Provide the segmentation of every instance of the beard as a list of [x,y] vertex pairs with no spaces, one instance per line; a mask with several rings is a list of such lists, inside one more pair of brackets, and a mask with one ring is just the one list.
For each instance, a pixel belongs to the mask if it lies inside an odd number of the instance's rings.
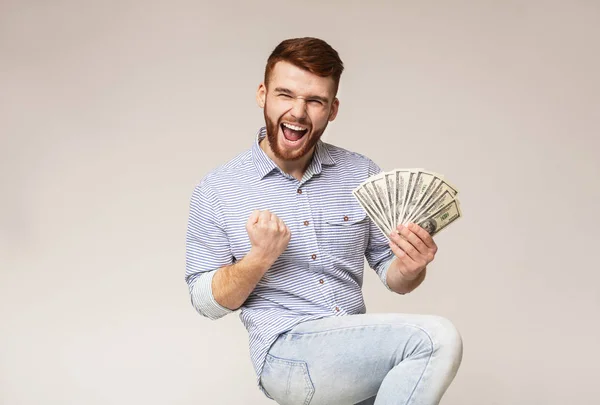
[[265,101],[265,105],[263,111],[266,127],[267,138],[270,148],[278,159],[285,161],[294,161],[300,159],[310,152],[320,139],[327,126],[327,122],[323,128],[315,129],[305,120],[296,121],[286,120],[287,122],[302,125],[309,127],[308,132],[303,136],[308,138],[307,139],[299,150],[285,150],[279,147],[278,138],[280,130],[283,132],[281,128],[282,118],[278,119],[277,122],[270,119],[267,114],[267,105]]

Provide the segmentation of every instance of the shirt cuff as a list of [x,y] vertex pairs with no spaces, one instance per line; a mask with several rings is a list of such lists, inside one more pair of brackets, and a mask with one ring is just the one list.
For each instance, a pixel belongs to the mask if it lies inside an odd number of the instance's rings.
[[212,280],[217,270],[204,273],[197,278],[192,288],[191,292],[193,305],[199,313],[208,318],[214,320],[222,317],[234,311],[219,304],[215,299],[212,290]]
[[390,266],[394,260],[396,255],[392,254],[390,258],[382,265],[382,269],[380,273],[380,278],[384,285],[388,290],[393,292],[387,283],[387,273]]

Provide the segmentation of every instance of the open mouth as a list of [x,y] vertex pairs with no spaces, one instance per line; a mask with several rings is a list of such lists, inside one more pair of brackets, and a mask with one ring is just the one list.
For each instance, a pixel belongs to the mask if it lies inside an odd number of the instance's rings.
[[303,138],[303,137],[308,131],[309,129],[287,123],[283,123],[280,125],[285,138],[285,139],[292,142],[296,142]]

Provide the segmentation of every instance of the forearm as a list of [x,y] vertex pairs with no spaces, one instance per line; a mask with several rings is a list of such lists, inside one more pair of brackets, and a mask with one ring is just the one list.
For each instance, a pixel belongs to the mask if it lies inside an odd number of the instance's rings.
[[388,269],[386,276],[386,282],[391,290],[399,294],[405,294],[409,293],[418,287],[422,283],[425,278],[427,269],[425,269],[419,273],[417,277],[413,279],[409,279],[401,273],[398,259],[394,258]]
[[215,274],[212,280],[212,290],[215,301],[222,306],[229,309],[234,310],[238,308],[243,304],[254,289],[262,277],[273,263],[270,259],[261,256],[251,250],[243,259],[234,264],[220,268]]

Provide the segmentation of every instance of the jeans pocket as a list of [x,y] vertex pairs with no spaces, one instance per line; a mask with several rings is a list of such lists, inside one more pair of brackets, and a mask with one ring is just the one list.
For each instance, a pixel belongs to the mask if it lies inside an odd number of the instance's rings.
[[263,387],[267,392],[278,404],[285,405],[309,405],[315,390],[309,374],[307,364],[303,361],[279,358],[268,354],[266,360],[261,377],[261,383]]

